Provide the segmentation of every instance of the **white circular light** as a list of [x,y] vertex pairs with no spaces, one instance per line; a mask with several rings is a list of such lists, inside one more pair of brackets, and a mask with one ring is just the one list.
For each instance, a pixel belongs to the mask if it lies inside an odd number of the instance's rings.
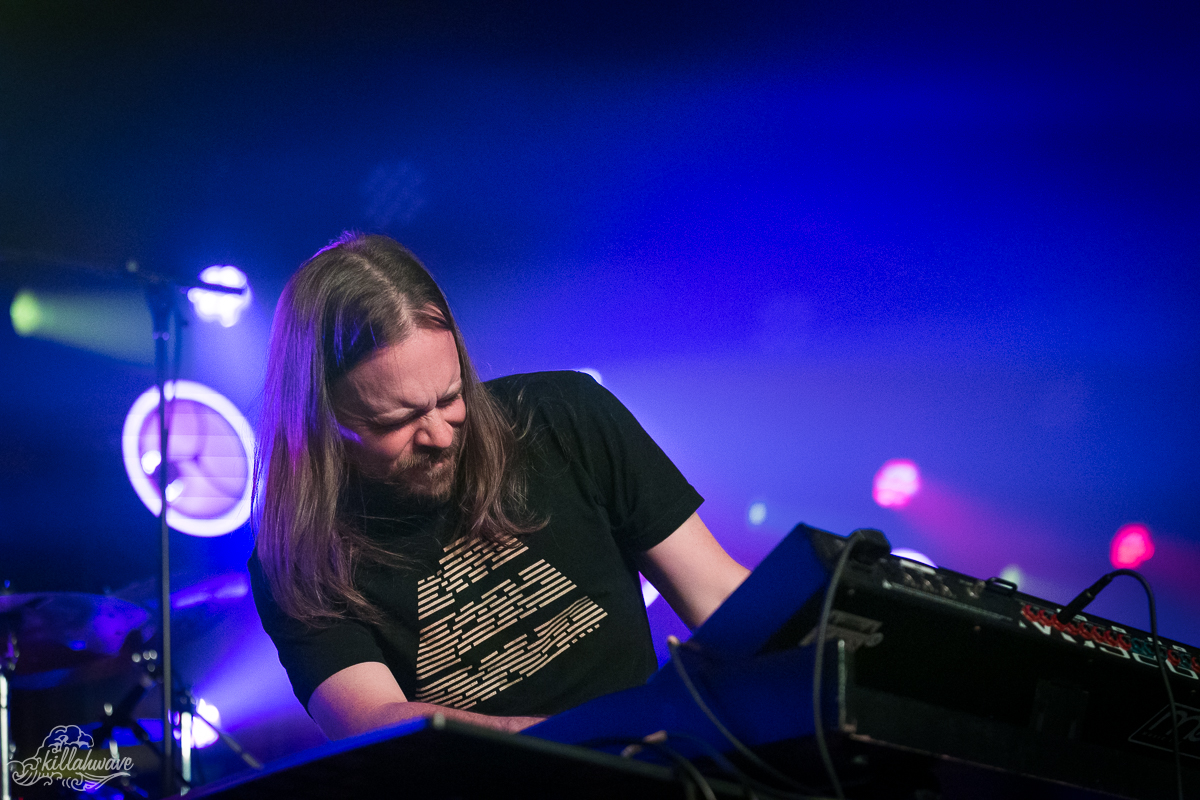
[[157,469],[161,461],[161,454],[156,450],[146,452],[142,455],[140,461],[143,471],[148,475],[153,475]]
[[1025,575],[1017,564],[1010,564],[1003,569],[999,576],[1001,579],[1009,582],[1018,587],[1024,583]]
[[[208,387],[195,382],[182,380],[167,383],[169,438],[168,450],[167,525],[181,532],[199,536],[218,536],[239,528],[248,520],[251,506],[254,439],[249,423],[232,402]],[[159,515],[161,507],[157,470],[161,461],[158,416],[159,394],[154,386],[136,399],[126,417],[122,434],[122,452],[127,473],[138,497],[153,514]]]
[[197,703],[198,715],[193,717],[192,724],[193,745],[196,749],[207,747],[219,740],[219,736],[211,725],[220,725],[220,715],[218,709],[201,698]]
[[199,275],[200,279],[207,283],[243,290],[239,293],[227,293],[196,287],[189,289],[187,295],[198,317],[204,321],[217,322],[224,327],[231,327],[237,322],[241,314],[251,301],[251,294],[246,275],[236,267],[230,265],[206,267]]
[[926,565],[930,567],[936,568],[937,566],[929,557],[919,551],[909,548],[895,548],[890,552],[894,556]]

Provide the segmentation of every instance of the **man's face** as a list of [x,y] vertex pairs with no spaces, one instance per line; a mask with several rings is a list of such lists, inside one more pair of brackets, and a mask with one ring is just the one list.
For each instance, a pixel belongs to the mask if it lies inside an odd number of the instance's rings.
[[345,434],[350,457],[365,476],[395,485],[406,496],[443,501],[449,499],[461,444],[459,430],[466,417],[459,360],[453,336],[449,331],[419,328],[403,342],[378,349],[338,381],[333,390],[334,410]]

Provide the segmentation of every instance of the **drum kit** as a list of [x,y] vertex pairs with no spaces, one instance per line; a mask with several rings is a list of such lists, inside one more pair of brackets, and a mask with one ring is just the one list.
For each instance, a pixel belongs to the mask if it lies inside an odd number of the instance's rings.
[[[119,743],[137,744],[161,761],[161,726],[156,719],[137,720],[136,707],[161,683],[160,656],[151,643],[158,614],[150,582],[133,585],[113,596],[70,592],[0,593],[0,800],[10,800],[13,780],[13,727],[9,713],[14,704],[14,689],[30,698],[79,695],[78,687],[99,686],[103,692],[126,690],[123,697],[77,713],[90,715],[78,726],[81,731],[89,732],[95,748],[105,747],[113,758],[120,760]],[[172,594],[172,614],[182,634],[199,636],[216,624],[230,605],[248,591],[245,574],[232,574],[204,580]],[[190,692],[177,678],[173,707],[180,725],[189,724],[200,713]],[[190,735],[181,735],[179,775],[185,788],[191,780]],[[249,766],[260,769],[261,765],[214,723],[206,723]],[[126,776],[125,789],[141,794]],[[64,720],[44,720],[48,730]],[[62,715],[62,707],[46,713]],[[97,692],[86,692],[92,700]]]

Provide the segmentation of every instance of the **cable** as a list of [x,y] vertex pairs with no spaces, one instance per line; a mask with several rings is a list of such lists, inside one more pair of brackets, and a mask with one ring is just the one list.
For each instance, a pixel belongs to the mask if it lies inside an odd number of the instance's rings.
[[666,740],[679,739],[693,743],[707,752],[713,763],[727,775],[731,776],[741,784],[748,797],[755,798],[755,791],[780,800],[821,800],[812,795],[793,792],[769,785],[740,769],[721,753],[717,748],[704,738],[690,733],[662,731],[651,736],[662,735]]
[[672,748],[660,744],[651,746],[655,749],[661,749],[678,768],[682,769],[689,779],[700,791],[706,800],[716,800],[716,795],[708,781],[692,763]]
[[814,735],[820,756],[837,800],[845,800],[845,796],[830,755],[826,741],[821,712],[821,689],[825,641],[837,587],[853,549],[861,541],[866,540],[868,535],[856,529],[846,541],[833,570],[826,592],[816,632],[815,655],[813,678],[813,705]]
[[749,761],[776,780],[797,791],[809,794],[811,790],[773,767],[762,759],[741,741],[718,719],[705,702],[683,665],[678,653],[683,645],[675,636],[668,636],[667,642],[675,669],[695,704],[727,741]]
[[672,753],[682,757],[678,751],[665,743],[670,740],[686,740],[704,749],[717,767],[724,773],[740,783],[747,800],[756,800],[760,797],[778,800],[829,800],[818,796],[790,792],[766,784],[743,771],[730,761],[715,747],[702,737],[682,732],[670,732],[663,730],[642,738],[630,737],[608,737],[582,742],[579,746],[599,748],[614,745],[628,745],[621,753],[622,758],[633,758],[645,748],[670,758]]
[[[691,762],[676,750],[655,737],[660,734],[653,734],[644,738],[624,737],[608,737],[581,742],[582,747],[602,747],[615,744],[635,745],[639,748],[647,748],[666,757],[677,767],[676,774],[681,780],[686,777],[685,787],[689,781],[697,787],[707,800],[716,800],[715,793],[705,777]],[[630,759],[636,751],[631,752],[629,747],[621,756]],[[683,771],[683,775],[679,775],[679,769]]]
[[[830,577],[817,627],[813,679],[813,704],[814,736],[822,762],[837,800],[846,800],[828,749],[821,713],[821,689],[825,643],[836,590],[851,554],[856,546],[864,542],[874,547],[884,546],[884,554],[890,550],[882,534],[872,529],[858,529],[847,538]],[[698,707],[737,750],[773,777],[802,792],[811,791],[767,764],[736,738],[716,717],[703,701],[677,655],[681,643],[674,637],[668,637],[668,643],[676,669]]]
[[[699,736],[682,732],[670,733],[664,730],[645,737],[645,741],[660,741],[664,743],[673,739],[680,739],[691,743],[706,751],[709,757],[722,773],[738,781],[742,788],[744,797],[748,800],[758,800],[753,784],[768,789],[773,796],[779,797],[771,787],[767,787],[738,768],[722,754],[719,750],[706,740]],[[787,795],[783,800],[793,800],[793,795]],[[636,747],[626,748],[626,753],[632,750],[636,752]],[[804,800],[798,796],[794,796],[794,800]]]
[[1166,667],[1166,648],[1160,644],[1157,628],[1155,599],[1149,583],[1140,573],[1131,569],[1119,569],[1107,574],[1078,596],[1062,609],[1063,623],[1069,624],[1074,615],[1083,609],[1110,583],[1118,576],[1124,575],[1134,578],[1142,585],[1148,597],[1152,652],[1157,662],[1166,691],[1171,722],[1173,751],[1178,800],[1184,800],[1183,775],[1179,738],[1177,709]]

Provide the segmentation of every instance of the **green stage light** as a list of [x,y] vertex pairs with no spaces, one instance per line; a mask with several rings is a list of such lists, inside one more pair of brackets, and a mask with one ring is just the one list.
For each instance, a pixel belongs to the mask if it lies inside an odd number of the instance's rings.
[[22,337],[34,335],[43,322],[43,314],[41,306],[36,296],[28,290],[20,290],[15,297],[10,308],[10,314],[14,330]]
[[132,292],[62,293],[22,288],[15,296],[10,307],[10,316],[14,330],[20,336],[52,341],[95,352],[129,362],[149,364],[153,362],[153,344],[149,312],[142,294]]

